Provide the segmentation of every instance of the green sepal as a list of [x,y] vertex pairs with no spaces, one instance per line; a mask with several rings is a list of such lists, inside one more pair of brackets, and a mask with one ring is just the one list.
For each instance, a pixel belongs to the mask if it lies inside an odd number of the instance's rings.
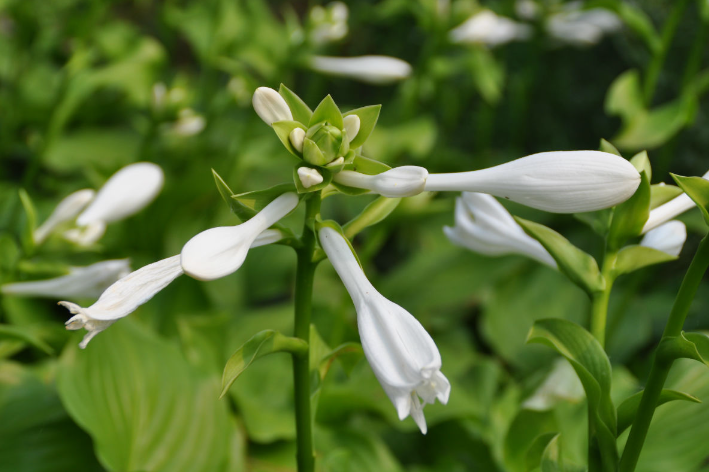
[[30,345],[42,351],[46,354],[50,355],[54,355],[54,349],[31,332],[28,327],[22,326],[13,326],[4,324],[0,324],[0,339],[9,339],[18,340]]
[[[354,155],[352,149],[347,157],[346,155],[344,170],[350,170],[369,175],[376,175],[391,169],[391,167],[379,161],[360,155]],[[353,196],[365,194],[370,192],[370,190],[346,186],[333,181],[333,185],[342,193]]]
[[301,355],[308,352],[308,343],[300,338],[288,337],[275,330],[265,330],[258,333],[252,337],[245,343],[230,357],[225,366],[222,379],[222,390],[220,398],[224,396],[235,380],[257,359],[266,355],[279,352],[286,352],[295,355]]
[[615,207],[607,239],[607,245],[612,250],[616,250],[623,246],[628,239],[639,236],[649,216],[650,196],[650,186],[647,174],[643,171],[640,173],[641,181],[635,193],[629,199]]
[[21,234],[21,243],[25,254],[32,254],[35,248],[35,244],[33,234],[36,227],[37,217],[34,205],[28,193],[23,189],[19,189],[19,196],[25,215],[25,219]]
[[347,238],[352,238],[367,227],[377,224],[383,220],[397,207],[402,198],[397,198],[379,197],[364,208],[362,212],[343,226],[343,231]]
[[673,174],[671,175],[680,188],[692,199],[699,208],[704,218],[705,222],[709,225],[709,181],[706,180],[700,177],[685,177]]
[[679,187],[672,185],[656,184],[651,186],[651,195],[650,210],[654,209],[663,204],[675,198],[683,193]]
[[614,145],[613,145],[608,141],[602,138],[600,142],[599,149],[600,151],[610,153],[622,157],[622,155]]
[[336,127],[342,130],[344,126],[343,121],[343,117],[339,109],[335,103],[331,95],[327,95],[320,103],[314,111],[308,123],[309,127],[319,123],[327,122]]
[[[319,191],[331,183],[333,176],[332,172],[325,168],[311,166],[305,163],[302,163],[295,166],[293,170],[293,177],[295,186],[298,193],[299,194],[309,193]],[[312,168],[318,171],[322,176],[324,180],[320,183],[307,188],[303,187],[297,172],[300,167]]]
[[[631,425],[634,420],[644,392],[640,391],[624,400],[619,406],[617,410],[618,427],[617,434],[620,435]],[[669,389],[662,389],[657,406],[673,401],[687,401],[695,403],[702,403],[701,400],[689,394]]]
[[238,203],[237,210],[233,210],[242,221],[248,220],[279,196],[288,192],[296,192],[297,190],[294,184],[288,183],[286,184],[280,184],[263,190],[247,192],[239,194],[232,195],[231,198]]
[[537,436],[529,447],[527,451],[525,462],[526,464],[525,471],[528,472],[538,471],[543,457],[549,443],[560,435],[556,432],[551,432],[547,433],[544,433]]
[[641,151],[635,155],[630,159],[630,163],[634,166],[639,173],[645,172],[647,176],[647,179],[650,183],[652,180],[652,173],[651,164],[648,156],[647,151]]
[[628,273],[652,265],[676,260],[678,257],[653,248],[637,245],[631,245],[625,247],[618,252],[617,259],[613,269],[615,276]]
[[289,152],[300,159],[303,158],[302,154],[294,148],[290,140],[290,134],[295,128],[300,128],[307,132],[307,127],[296,121],[278,121],[271,124],[279,139]]
[[328,163],[328,161],[319,148],[312,140],[306,137],[304,140],[303,151],[303,159],[307,162],[315,166],[322,166]]
[[344,156],[349,152],[350,148],[349,140],[348,139],[346,129],[342,128],[342,139],[341,144],[336,157]]
[[656,356],[657,362],[661,364],[667,365],[671,364],[674,360],[681,358],[686,358],[695,360],[709,366],[709,336],[702,333],[687,333],[683,332],[678,336],[667,336],[663,337],[657,349]]
[[303,125],[307,125],[313,113],[306,103],[296,94],[283,84],[280,84],[279,90],[279,94],[283,97],[290,109],[295,121],[302,123]]
[[255,212],[246,213],[246,209],[236,200],[232,198],[233,192],[216,171],[212,169],[213,174],[217,188],[222,198],[226,202],[230,209],[237,217],[240,221],[244,221],[253,216]]
[[356,115],[360,118],[360,127],[359,131],[353,140],[349,143],[351,148],[354,149],[363,145],[370,135],[377,123],[381,108],[381,105],[372,105],[348,111],[343,116]]
[[595,292],[602,291],[605,287],[605,281],[600,272],[596,261],[593,257],[575,246],[557,232],[543,225],[516,217],[515,219],[528,235],[540,242],[555,260],[561,272],[565,274],[570,280],[587,292],[591,297]]

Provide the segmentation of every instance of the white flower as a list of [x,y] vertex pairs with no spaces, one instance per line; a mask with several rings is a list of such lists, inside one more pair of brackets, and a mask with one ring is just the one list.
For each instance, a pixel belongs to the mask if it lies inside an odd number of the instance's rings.
[[275,122],[282,121],[292,121],[293,117],[290,109],[281,95],[276,91],[267,87],[258,87],[254,93],[252,99],[252,103],[255,111],[262,120],[269,125]]
[[359,332],[364,353],[382,387],[394,405],[401,420],[410,415],[424,434],[428,431],[422,409],[427,404],[432,404],[437,399],[444,404],[448,402],[451,385],[441,371],[441,358],[435,343],[419,322],[403,308],[388,300],[375,290],[364,274],[345,239],[332,228],[325,227],[319,230],[320,243],[350,295],[356,308]]
[[46,221],[34,231],[33,238],[36,244],[40,244],[59,226],[66,222],[74,220],[77,216],[89,203],[95,197],[95,191],[91,189],[83,189],[70,194],[61,201]]
[[454,243],[478,253],[493,256],[509,254],[520,254],[536,260],[553,268],[557,268],[557,264],[551,256],[538,241],[527,235],[505,208],[492,196],[484,194],[464,192],[461,197],[456,199],[455,220],[455,227],[443,227],[445,235]]
[[343,118],[344,127],[349,143],[356,137],[359,132],[361,123],[359,116],[355,115],[349,115]]
[[323,182],[323,177],[318,170],[313,168],[307,167],[299,167],[297,171],[298,176],[301,183],[306,189],[319,184]]
[[580,402],[585,397],[583,387],[576,373],[571,365],[566,359],[561,358],[556,360],[552,369],[542,384],[528,399],[523,402],[522,407],[526,409],[540,411],[552,409],[559,401],[566,401],[574,403]]
[[182,250],[182,266],[186,274],[197,279],[207,281],[223,277],[236,271],[243,264],[249,248],[260,234],[289,213],[298,205],[299,199],[296,193],[290,192],[281,195],[268,204],[265,208],[249,220],[239,225],[234,226],[213,228],[202,232],[195,236],[186,243]]
[[370,190],[383,196],[393,198],[413,196],[422,192],[428,176],[428,172],[425,168],[416,166],[400,166],[376,175],[368,175],[353,171],[342,171],[334,176],[335,181],[343,185]]
[[617,205],[632,196],[640,183],[640,174],[628,161],[616,155],[598,151],[560,151],[539,153],[483,170],[448,174],[429,174],[425,184],[425,191],[461,191],[485,193],[504,198],[535,208],[556,213],[569,213],[593,211]]
[[349,11],[347,5],[341,2],[337,1],[327,5],[327,10],[320,6],[314,6],[310,13],[310,18],[313,24],[315,25],[310,34],[313,41],[318,44],[339,40],[345,37],[348,31],[347,20],[349,15]]
[[119,260],[107,260],[83,267],[71,267],[67,275],[50,279],[7,284],[2,286],[0,291],[6,295],[32,296],[54,298],[96,298],[109,286],[130,272],[130,266],[128,258]]
[[663,224],[645,234],[640,243],[641,246],[653,248],[669,254],[676,257],[679,256],[687,236],[686,226],[680,221],[674,220]]
[[[683,213],[695,207],[696,205],[692,199],[684,193],[650,211],[649,217],[644,226],[642,232],[644,234],[653,229]],[[701,177],[709,181],[709,171]]]
[[89,246],[95,243],[102,238],[106,230],[106,224],[101,221],[95,221],[83,227],[70,229],[64,232],[63,237],[67,240],[80,246]]
[[549,20],[546,26],[548,34],[561,42],[580,46],[596,44],[600,41],[604,34],[615,32],[621,28],[622,23],[616,14],[608,10],[601,8],[582,10],[582,2],[573,2],[568,4],[566,10],[553,15]]
[[303,151],[304,140],[306,136],[305,131],[301,128],[294,128],[289,135],[289,139],[294,148],[299,152]]
[[499,16],[489,10],[483,10],[471,17],[462,24],[450,31],[449,36],[450,40],[455,43],[476,43],[485,44],[492,47],[496,46],[517,40],[524,40],[530,38],[532,34],[532,29],[530,26],[521,24],[505,17]]
[[515,11],[518,16],[523,19],[528,20],[535,20],[540,16],[541,10],[540,6],[532,0],[517,0],[515,4]]
[[189,108],[180,110],[177,121],[170,126],[170,131],[178,136],[187,137],[199,134],[206,126],[206,121],[204,117],[198,114],[193,110]]
[[330,75],[346,77],[377,85],[386,84],[405,79],[411,74],[412,68],[406,61],[392,57],[370,55],[372,56],[343,57],[313,56],[310,66],[313,70]]

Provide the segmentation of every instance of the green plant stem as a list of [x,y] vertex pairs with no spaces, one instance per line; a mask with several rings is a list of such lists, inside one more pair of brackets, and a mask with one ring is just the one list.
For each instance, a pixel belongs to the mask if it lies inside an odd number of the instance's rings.
[[[297,265],[295,287],[295,311],[294,336],[310,343],[310,324],[312,305],[313,280],[317,262],[313,261],[316,240],[312,228],[312,222],[319,213],[321,200],[320,193],[316,193],[310,195],[306,202],[306,214],[302,238],[302,245],[297,251]],[[307,352],[303,354],[293,356],[294,392],[296,424],[297,460],[298,472],[314,472],[314,457],[312,427],[310,371],[309,366],[309,346]]]
[[[636,416],[631,429],[620,463],[619,472],[634,472],[645,440],[663,387],[671,367],[672,362],[661,362],[655,357]],[[688,312],[704,274],[709,266],[709,236],[702,240],[683,281],[675,301],[662,337],[675,337],[680,335]]]
[[605,345],[605,339],[608,309],[610,295],[615,278],[614,271],[615,265],[617,258],[617,251],[612,251],[606,250],[602,264],[601,273],[606,283],[603,291],[597,292],[592,296],[592,302],[590,324],[590,328],[591,332],[603,348]]

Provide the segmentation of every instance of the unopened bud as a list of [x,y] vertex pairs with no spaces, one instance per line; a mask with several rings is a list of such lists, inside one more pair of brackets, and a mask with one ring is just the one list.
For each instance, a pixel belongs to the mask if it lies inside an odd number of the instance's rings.
[[260,118],[265,122],[270,125],[275,122],[282,121],[292,121],[293,117],[289,107],[285,101],[277,91],[267,87],[259,87],[254,93],[252,100],[253,107]]
[[317,169],[312,168],[308,167],[300,167],[297,171],[298,176],[302,185],[306,189],[319,184],[323,182],[323,176],[319,173]]
[[360,118],[356,115],[349,115],[344,118],[344,126],[349,143],[356,137],[360,129]]
[[322,153],[326,163],[331,161],[337,158],[342,144],[342,131],[336,127],[328,123],[326,123],[312,131],[314,129],[309,130],[308,134],[311,140],[315,143]]
[[303,145],[305,137],[305,131],[301,128],[296,128],[289,134],[289,139],[293,147],[299,152],[303,152]]

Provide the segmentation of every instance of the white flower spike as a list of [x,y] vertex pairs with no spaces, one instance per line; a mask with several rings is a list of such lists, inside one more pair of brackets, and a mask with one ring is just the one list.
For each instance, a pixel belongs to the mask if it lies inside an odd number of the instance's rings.
[[261,211],[249,220],[239,225],[234,226],[213,228],[202,232],[195,236],[186,243],[182,250],[182,266],[186,274],[199,280],[208,281],[227,276],[240,268],[244,261],[250,247],[260,234],[292,211],[298,205],[299,199],[296,193],[290,192],[279,196],[270,203]]
[[34,231],[33,238],[36,244],[40,244],[59,226],[64,223],[74,220],[79,214],[93,199],[95,195],[95,191],[91,189],[83,189],[70,194],[61,201],[46,221]]
[[276,90],[266,87],[258,87],[253,95],[252,102],[255,111],[262,120],[270,126],[272,123],[280,121],[292,121],[293,117],[290,109],[284,99]]
[[450,383],[441,372],[441,357],[433,340],[416,318],[401,307],[383,297],[368,281],[345,239],[332,228],[325,227],[319,230],[320,243],[350,295],[356,308],[359,332],[364,353],[382,387],[394,405],[401,420],[411,415],[423,434],[428,431],[423,411],[424,404],[433,404],[437,398],[443,405],[449,401]]
[[335,76],[346,77],[377,85],[387,84],[408,78],[411,74],[412,68],[406,61],[392,57],[371,55],[373,56],[344,57],[313,56],[310,66],[315,71]]
[[297,171],[298,176],[301,183],[306,189],[319,184],[323,182],[323,177],[318,170],[313,168],[307,167],[299,167]]
[[130,266],[128,258],[119,260],[109,260],[100,262],[84,267],[72,267],[67,275],[50,279],[26,282],[21,282],[3,285],[0,290],[4,295],[29,296],[52,298],[96,298],[110,285],[130,273]]
[[[650,211],[648,219],[643,228],[642,233],[644,234],[668,221],[689,210],[696,206],[693,200],[684,193]],[[709,181],[709,171],[701,177]]]
[[641,246],[653,248],[661,251],[676,257],[679,255],[686,240],[687,235],[686,226],[680,221],[674,220],[663,224],[646,233],[640,243]]
[[455,244],[481,254],[492,256],[511,254],[518,254],[523,255],[556,269],[557,265],[551,256],[538,241],[527,235],[506,209],[492,196],[484,194],[464,192],[461,197],[456,199],[455,218],[455,227],[443,227],[445,235]]
[[416,166],[402,166],[374,175],[369,175],[360,173],[353,171],[342,171],[334,176],[335,181],[343,185],[359,188],[367,189],[386,197],[394,198],[414,196],[422,192],[428,176],[428,172],[425,168]]
[[483,10],[471,17],[463,23],[449,32],[449,37],[452,43],[474,43],[483,44],[493,47],[514,41],[529,39],[532,34],[532,28],[528,25],[518,23],[508,18],[500,16],[489,10]]
[[490,168],[476,171],[447,174],[429,174],[425,184],[425,191],[461,191],[485,193],[517,202],[527,206],[554,213],[572,213],[593,211],[617,205],[632,196],[640,183],[640,174],[628,161],[616,155],[598,151],[560,151],[535,154]]

